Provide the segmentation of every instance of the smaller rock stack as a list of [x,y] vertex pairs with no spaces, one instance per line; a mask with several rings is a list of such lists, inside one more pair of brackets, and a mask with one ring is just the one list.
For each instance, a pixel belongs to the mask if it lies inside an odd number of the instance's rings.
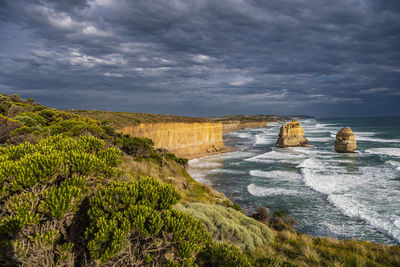
[[276,147],[284,148],[285,147],[291,147],[304,146],[302,147],[308,146],[308,141],[304,136],[304,131],[301,126],[300,122],[296,121],[291,121],[281,126],[280,130],[279,137],[276,143]]
[[356,148],[357,150],[356,140],[355,136],[353,132],[350,128],[342,128],[336,135],[336,140],[334,144],[335,150],[336,152],[343,153],[353,153]]

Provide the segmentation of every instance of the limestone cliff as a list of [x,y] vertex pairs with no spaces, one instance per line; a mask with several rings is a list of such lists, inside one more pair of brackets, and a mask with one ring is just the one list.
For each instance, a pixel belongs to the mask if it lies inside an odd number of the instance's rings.
[[141,123],[135,126],[125,126],[117,131],[134,136],[151,138],[153,140],[155,148],[165,148],[181,157],[192,158],[214,153],[226,151],[222,138],[222,124],[220,123],[203,122],[197,123],[183,123],[176,122],[172,123]]
[[336,138],[336,140],[334,144],[336,153],[337,152],[344,153],[350,153],[354,152],[357,148],[355,135],[354,134],[350,128],[343,128],[337,133]]
[[302,146],[308,146],[308,141],[304,136],[304,131],[301,126],[300,122],[296,121],[291,121],[281,126],[280,130],[279,137],[276,143],[276,147],[281,147],[281,148],[285,147]]

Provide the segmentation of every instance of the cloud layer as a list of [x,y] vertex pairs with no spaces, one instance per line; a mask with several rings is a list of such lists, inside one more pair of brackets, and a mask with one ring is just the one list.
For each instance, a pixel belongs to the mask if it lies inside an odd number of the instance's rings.
[[289,0],[273,1],[251,0],[190,1],[184,0],[112,0],[74,0],[66,1],[46,0],[22,1],[0,0],[0,92],[17,93],[24,97],[32,97],[47,105],[60,108],[95,109],[205,116],[229,114],[307,114],[320,116],[400,115],[400,49],[400,2],[395,0],[343,0],[333,1]]

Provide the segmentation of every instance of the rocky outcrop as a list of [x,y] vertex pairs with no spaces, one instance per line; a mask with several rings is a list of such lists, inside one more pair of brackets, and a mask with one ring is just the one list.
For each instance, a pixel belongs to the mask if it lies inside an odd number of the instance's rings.
[[276,143],[276,147],[281,147],[281,148],[285,147],[308,146],[308,141],[304,136],[304,131],[301,126],[300,122],[296,121],[291,121],[281,126],[280,130],[279,137]]
[[342,128],[336,135],[336,140],[334,144],[335,150],[336,152],[343,153],[352,153],[357,149],[356,140],[355,136],[353,132],[350,128]]
[[203,123],[176,123],[142,123],[136,126],[128,126],[118,130],[120,132],[134,136],[151,138],[153,140],[155,148],[165,148],[181,157],[191,158],[228,151],[226,147],[224,147],[222,136],[222,123],[211,123],[207,122]]

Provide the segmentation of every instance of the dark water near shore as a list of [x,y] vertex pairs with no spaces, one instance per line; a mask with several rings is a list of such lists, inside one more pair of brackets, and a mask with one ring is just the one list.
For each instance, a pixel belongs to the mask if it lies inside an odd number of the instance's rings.
[[[283,210],[289,213],[298,221],[297,230],[315,236],[333,236],[343,239],[351,238],[389,244],[400,244],[400,117],[388,118],[326,119],[313,119],[301,121],[303,128],[311,146],[307,148],[291,148],[279,149],[274,147],[281,124],[270,124],[267,128],[249,129],[226,134],[226,145],[235,147],[237,151],[221,155],[204,157],[190,161],[189,173],[197,180],[211,185],[228,196],[232,195],[235,202],[241,205],[245,212],[250,213],[257,206],[266,206],[272,210]],[[333,145],[335,134],[341,127],[350,127],[355,132],[358,144],[358,154],[339,154],[334,152]]]

